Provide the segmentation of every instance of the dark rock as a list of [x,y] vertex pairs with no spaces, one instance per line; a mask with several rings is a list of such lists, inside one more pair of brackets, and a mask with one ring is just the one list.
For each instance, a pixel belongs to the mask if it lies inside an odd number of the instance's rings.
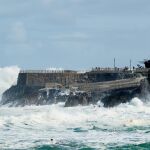
[[65,102],[68,96],[66,95],[61,95],[62,90],[61,89],[53,88],[48,88],[50,89],[46,88],[48,89],[43,89],[39,90],[39,94],[38,99],[40,102],[40,104],[51,104],[61,102]]
[[150,88],[149,89],[149,85],[147,81],[148,80],[143,80],[143,83],[142,81],[141,86],[135,87],[122,88],[113,90],[109,90],[104,92],[100,91],[94,91],[89,94],[90,93],[83,92],[83,93],[81,92],[73,94],[73,93],[69,96],[65,104],[66,107],[81,105],[85,106],[83,105],[95,104],[99,101],[101,101],[104,105],[102,106],[107,107],[112,107],[118,105],[122,103],[125,103],[131,101],[133,97],[146,98],[144,99],[148,98],[144,95],[147,95],[146,91],[148,92]]
[[125,89],[113,90],[105,92],[98,91],[91,93],[91,96],[87,93],[86,92],[78,94],[71,94],[68,98],[65,104],[65,107],[70,107],[80,105],[85,106],[91,104],[96,104],[98,101],[102,100],[101,101],[104,105],[104,107],[111,107],[121,104],[119,103],[124,103],[129,102],[132,98],[136,97],[140,97],[141,92],[141,88],[129,88]]
[[82,92],[78,91],[80,92],[75,92],[70,94],[65,104],[65,107],[75,106],[80,105],[85,106],[91,104],[92,104],[92,98],[89,94],[85,92]]
[[2,100],[0,104],[1,105],[10,104],[10,106],[17,106],[34,105],[43,105],[56,103],[61,102],[65,102],[67,98],[67,95],[61,95],[61,90],[59,89],[54,89],[56,88],[50,89],[43,89],[43,87],[33,87],[17,85],[18,86],[13,86],[9,89],[3,93]]
[[9,89],[3,93],[1,104],[2,105],[4,105],[10,103],[13,105],[14,104],[18,106],[18,105],[21,106],[28,105],[37,104],[38,93],[38,89],[42,87],[32,87],[17,85],[18,86],[13,86]]
[[136,97],[140,97],[141,93],[141,89],[140,87],[138,88],[132,88],[122,89],[109,91],[105,93],[105,98],[104,96],[101,100],[104,105],[104,107],[112,107],[118,105],[122,103],[124,103],[128,102],[132,100],[132,98]]

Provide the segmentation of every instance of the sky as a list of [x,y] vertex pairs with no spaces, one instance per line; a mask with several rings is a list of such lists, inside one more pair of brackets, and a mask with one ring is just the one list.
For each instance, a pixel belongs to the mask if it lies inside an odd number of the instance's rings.
[[16,65],[23,69],[42,69],[49,68],[80,69],[89,69],[93,67],[113,67],[113,60],[116,59],[116,66],[119,67],[129,66],[130,58],[134,66],[144,59],[150,59],[150,0],[0,0],[0,67]]

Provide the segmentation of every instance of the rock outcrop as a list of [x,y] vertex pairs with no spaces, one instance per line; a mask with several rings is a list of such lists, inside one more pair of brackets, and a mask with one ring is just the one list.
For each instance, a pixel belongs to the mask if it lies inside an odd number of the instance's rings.
[[13,106],[15,105],[16,106],[34,105],[37,105],[38,103],[37,99],[38,97],[39,92],[37,91],[42,87],[30,87],[22,85],[15,85],[17,86],[12,86],[11,88],[7,90],[3,93],[2,98],[1,105],[9,104]]
[[[61,102],[65,102],[65,107],[70,107],[79,105],[83,105],[83,106],[91,104],[96,104],[99,100],[103,103],[105,107],[112,107],[116,105],[130,101],[134,97],[142,97],[145,89],[148,89],[149,83],[147,80],[150,81],[150,70],[144,72],[139,69],[137,74],[129,72],[120,71],[116,71],[107,70],[107,72],[99,70],[94,71],[85,73],[70,72],[48,73],[23,73],[23,72],[19,74],[18,81],[17,85],[12,87],[4,92],[2,98],[0,105],[10,104],[10,106],[14,106],[37,105],[44,105],[56,103]],[[138,75],[142,73],[142,76]]]
[[71,92],[67,99],[65,103],[65,107],[76,106],[80,105],[85,106],[91,104],[95,103],[94,102],[92,98],[88,93],[81,91],[77,91],[75,92]]

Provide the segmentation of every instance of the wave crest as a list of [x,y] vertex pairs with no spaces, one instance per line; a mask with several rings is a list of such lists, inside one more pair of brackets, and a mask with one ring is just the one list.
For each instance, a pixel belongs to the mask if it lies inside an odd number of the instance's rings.
[[12,85],[17,83],[17,79],[19,71],[20,71],[19,67],[15,66],[9,66],[11,67],[6,67],[0,68],[0,98],[2,94],[5,90],[6,90],[12,86]]

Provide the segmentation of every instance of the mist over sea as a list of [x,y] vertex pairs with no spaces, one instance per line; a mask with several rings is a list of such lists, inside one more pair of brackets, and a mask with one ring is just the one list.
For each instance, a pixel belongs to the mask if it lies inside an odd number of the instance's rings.
[[[56,104],[43,106],[36,106],[16,107],[2,106],[0,108],[0,150],[47,150],[51,149],[60,150],[93,150],[97,149],[120,150],[131,150],[135,149],[140,150],[150,150],[150,101],[145,102],[141,99],[135,98],[130,102],[125,104],[121,104],[117,107],[109,108],[99,107],[100,104],[93,106],[94,105],[86,106],[81,106],[65,108],[63,103]],[[8,67],[4,68],[0,68],[0,95],[8,88],[12,85],[16,83],[19,71],[19,67]]]

